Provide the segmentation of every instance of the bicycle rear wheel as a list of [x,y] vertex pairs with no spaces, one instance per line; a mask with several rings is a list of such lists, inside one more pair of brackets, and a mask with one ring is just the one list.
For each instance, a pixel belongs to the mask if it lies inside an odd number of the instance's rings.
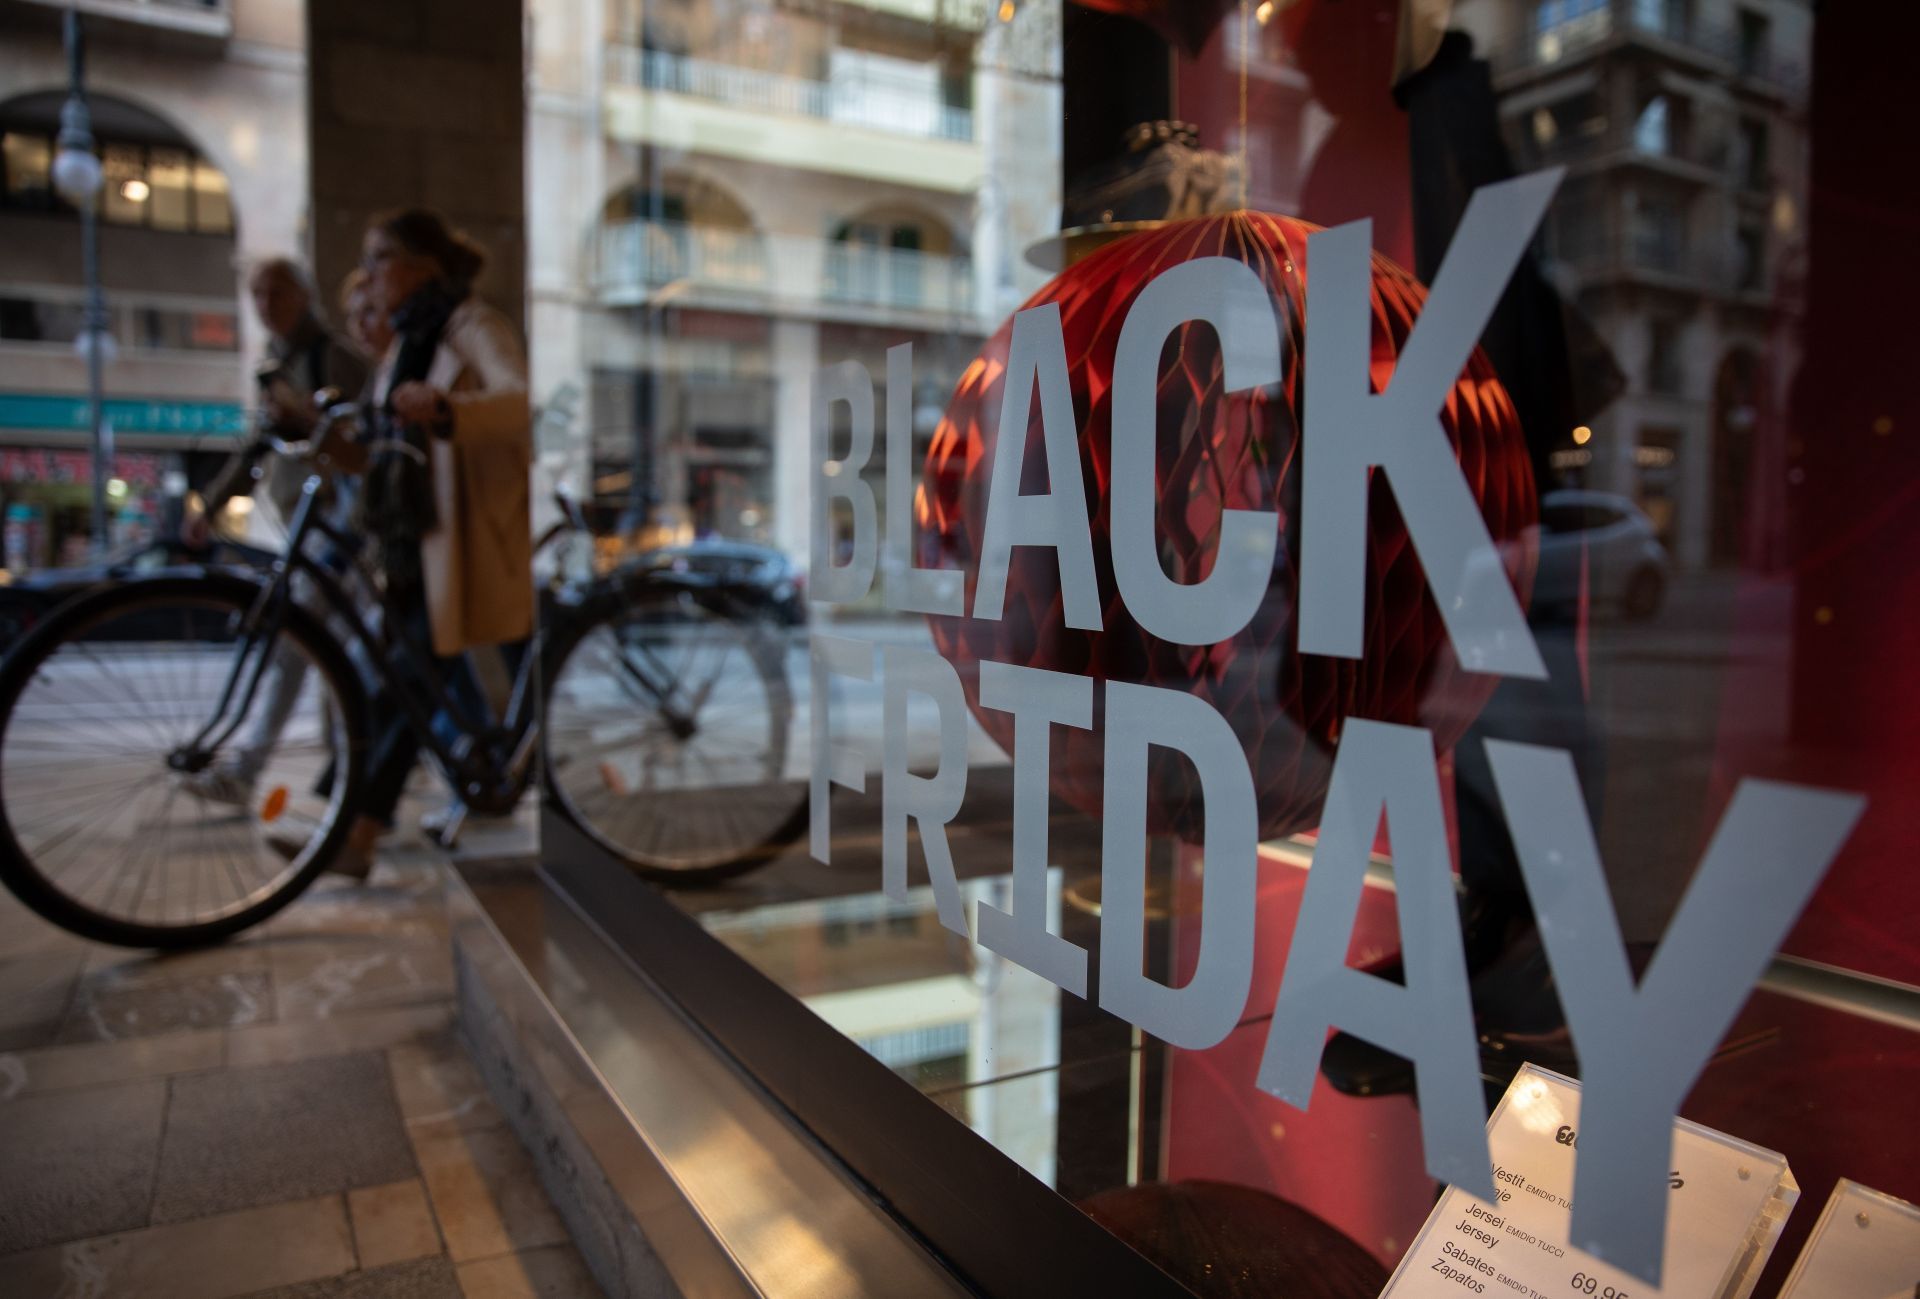
[[574,634],[555,646],[543,720],[547,783],[560,809],[582,830],[645,876],[673,884],[711,883],[756,868],[799,834],[807,820],[806,782],[788,778],[787,759],[793,707],[785,664],[785,636],[763,620],[723,615],[683,591],[644,604],[614,599],[588,609]]
[[[364,692],[344,653],[313,617],[295,607],[271,644],[247,643],[242,626],[260,588],[239,578],[212,575],[129,583],[83,595],[59,611],[18,647],[0,670],[0,881],[45,919],[92,940],[129,946],[171,948],[214,943],[273,914],[300,893],[340,848],[360,788]],[[237,661],[241,668],[227,712],[206,743],[195,742],[217,718]],[[249,699],[244,688],[256,665],[260,675]],[[244,752],[258,744],[257,771]],[[221,790],[207,772],[231,777]]]

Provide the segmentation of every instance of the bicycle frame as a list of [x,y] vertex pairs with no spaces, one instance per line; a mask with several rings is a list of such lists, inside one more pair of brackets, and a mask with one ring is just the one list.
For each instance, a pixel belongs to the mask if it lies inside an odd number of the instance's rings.
[[[538,629],[516,674],[504,718],[497,727],[469,714],[441,677],[429,648],[420,644],[406,619],[389,606],[380,632],[373,631],[353,596],[335,574],[305,551],[306,542],[317,533],[357,563],[358,542],[319,516],[316,506],[322,479],[317,474],[307,479],[288,529],[288,540],[242,625],[240,647],[211,719],[171,761],[180,770],[196,770],[206,765],[246,717],[293,602],[294,575],[304,575],[347,631],[345,638],[367,651],[364,656],[461,799],[516,798],[524,784],[538,731],[532,683],[543,641]],[[453,719],[460,738],[449,744],[431,724],[443,712]],[[491,741],[498,741],[508,756],[498,761]]]
[[[317,474],[308,478],[288,530],[288,541],[245,619],[240,648],[211,720],[169,761],[180,770],[199,770],[234,733],[251,708],[274,643],[286,624],[295,574],[304,574],[346,629],[345,640],[356,642],[461,801],[511,805],[524,789],[539,734],[538,704],[533,687],[550,631],[547,618],[530,639],[514,678],[504,716],[497,726],[470,715],[441,678],[429,648],[420,644],[405,618],[388,606],[382,632],[372,630],[353,596],[329,568],[306,553],[305,543],[317,533],[358,564],[358,542],[321,518],[316,507],[321,480]],[[632,647],[637,652],[618,656],[618,667],[671,730],[686,733],[705,699],[682,700],[675,677],[643,646]],[[650,575],[635,588],[636,595],[687,595],[732,618],[753,617],[766,606],[763,598],[725,583]],[[555,602],[549,613],[557,617],[619,587],[595,583],[573,603]],[[584,527],[576,507],[568,507],[568,525],[558,525],[541,539],[543,546],[568,529]],[[453,719],[459,737],[449,744],[431,724],[441,712]]]

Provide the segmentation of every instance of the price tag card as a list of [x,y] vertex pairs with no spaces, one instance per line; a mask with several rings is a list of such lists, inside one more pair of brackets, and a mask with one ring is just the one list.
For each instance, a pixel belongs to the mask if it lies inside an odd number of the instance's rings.
[[1671,1173],[1665,1182],[1646,1191],[1668,1197],[1663,1283],[1656,1287],[1577,1249],[1570,1244],[1572,1182],[1579,1135],[1580,1084],[1554,1072],[1526,1064],[1488,1120],[1488,1141],[1498,1201],[1491,1204],[1449,1186],[1382,1293],[1382,1299],[1461,1299],[1469,1295],[1555,1299],[1741,1299],[1750,1294],[1799,1192],[1783,1156],[1681,1119],[1675,1125]]
[[1906,1299],[1920,1293],[1920,1207],[1842,1178],[1835,1189],[1782,1290],[1779,1299]]

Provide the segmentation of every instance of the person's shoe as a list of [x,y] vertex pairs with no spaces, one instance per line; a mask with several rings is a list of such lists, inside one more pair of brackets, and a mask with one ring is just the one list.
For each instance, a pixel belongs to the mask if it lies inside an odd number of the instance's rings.
[[421,816],[419,826],[422,833],[440,847],[450,849],[454,846],[469,814],[465,804],[456,799],[439,808],[428,811]]
[[370,847],[360,847],[351,838],[342,847],[325,869],[327,873],[336,874],[364,883],[369,879],[374,865],[374,857]]
[[205,802],[223,804],[241,808],[250,808],[255,783],[226,766],[211,766],[185,777],[182,783],[187,792]]
[[[327,873],[339,874],[363,883],[369,878],[374,865],[374,851],[377,840],[386,828],[378,822],[363,817],[356,820],[347,838],[325,869]],[[312,840],[312,828],[294,824],[275,824],[266,831],[265,839],[273,850],[288,861],[296,859]]]
[[457,798],[442,807],[423,813],[418,824],[421,832],[439,847],[450,850],[455,847],[463,831],[469,828],[484,829],[510,824],[514,818],[513,812],[474,812]]

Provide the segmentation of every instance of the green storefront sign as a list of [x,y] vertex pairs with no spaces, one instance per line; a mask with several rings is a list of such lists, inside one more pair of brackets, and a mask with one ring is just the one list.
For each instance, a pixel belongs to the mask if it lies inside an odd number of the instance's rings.
[[[104,414],[109,425],[116,434],[165,434],[227,438],[238,436],[246,427],[246,412],[240,404],[114,398],[104,402]],[[14,431],[87,433],[92,426],[86,399],[68,395],[0,393],[0,430]]]

